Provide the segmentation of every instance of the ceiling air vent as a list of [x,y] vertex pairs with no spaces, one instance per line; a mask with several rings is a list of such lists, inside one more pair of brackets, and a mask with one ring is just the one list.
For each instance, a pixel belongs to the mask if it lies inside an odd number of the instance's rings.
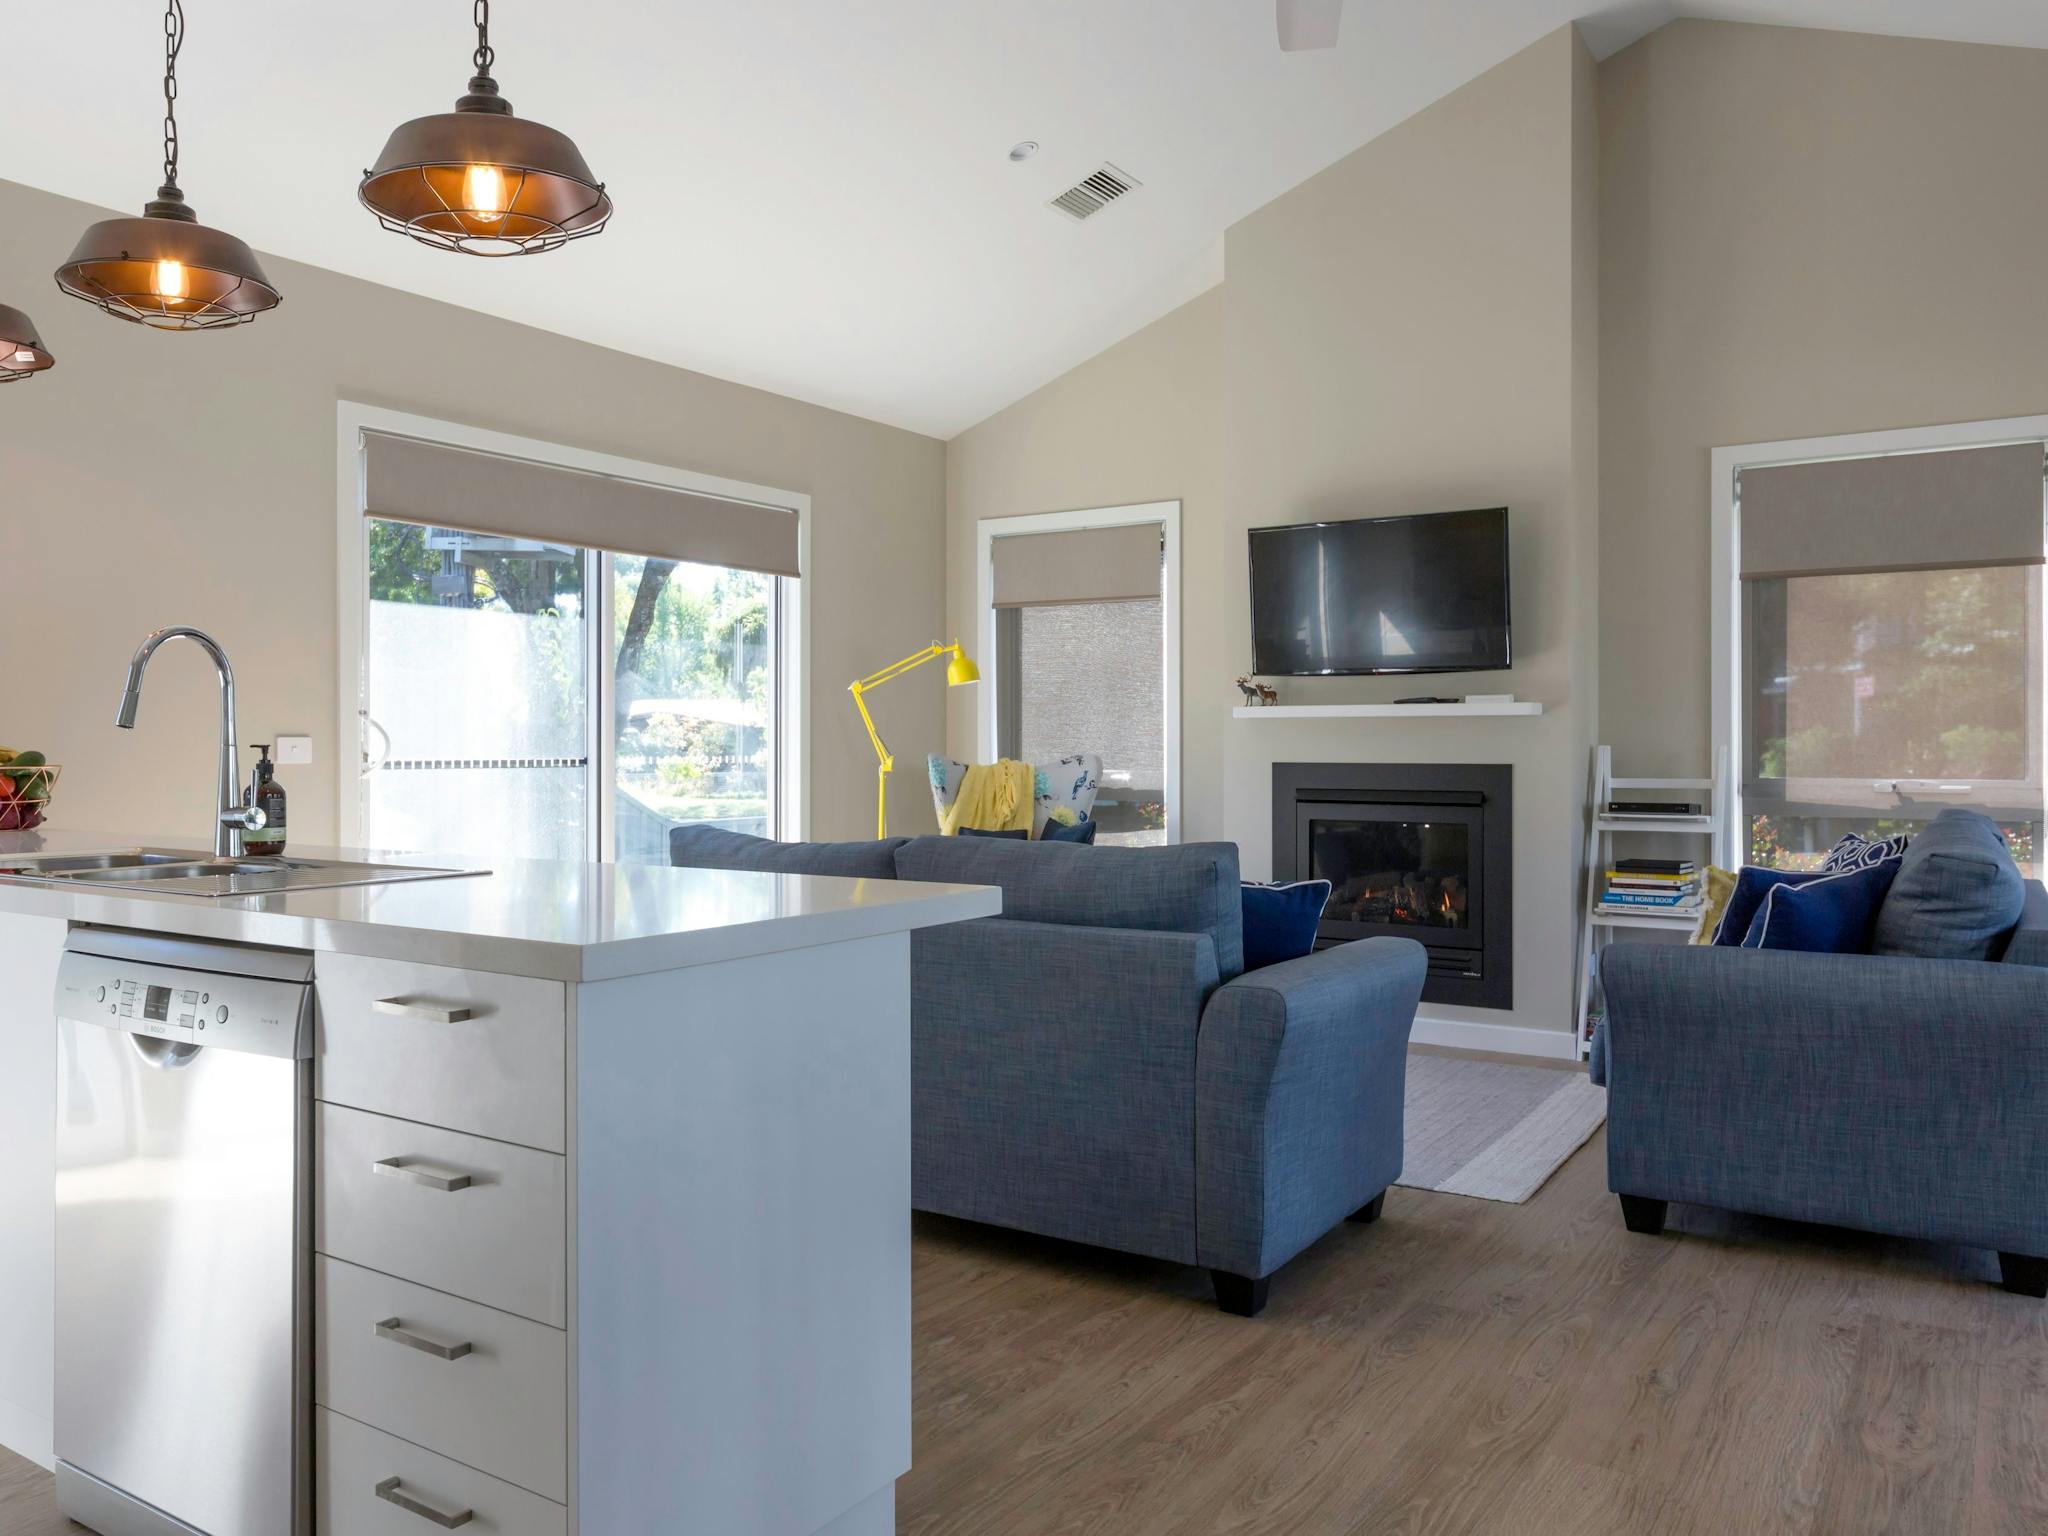
[[1110,164],[1104,163],[1100,168],[1052,199],[1049,205],[1076,221],[1084,221],[1141,185],[1137,180]]

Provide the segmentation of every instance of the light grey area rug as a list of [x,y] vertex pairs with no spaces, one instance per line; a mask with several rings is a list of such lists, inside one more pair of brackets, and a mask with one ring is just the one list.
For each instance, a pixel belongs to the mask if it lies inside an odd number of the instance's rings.
[[1606,1091],[1588,1081],[1583,1069],[1570,1071],[1412,1052],[1406,1065],[1404,1186],[1514,1203],[1526,1202],[1600,1126],[1606,1118]]

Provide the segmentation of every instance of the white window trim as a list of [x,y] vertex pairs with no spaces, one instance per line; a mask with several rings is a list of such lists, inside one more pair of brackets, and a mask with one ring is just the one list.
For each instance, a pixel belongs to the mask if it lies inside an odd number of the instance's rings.
[[[364,497],[363,435],[378,432],[746,502],[797,513],[799,571],[810,572],[811,501],[808,495],[344,400],[337,409],[337,707],[335,744],[339,835],[342,846],[360,847],[363,835],[357,767],[362,751],[363,648],[368,605],[363,550]],[[801,840],[811,825],[809,654],[811,581],[777,577],[778,763],[775,826],[779,838]],[[593,645],[603,654],[610,593],[606,582],[604,600],[592,605]],[[612,750],[600,732],[598,770],[607,769]],[[605,667],[598,665],[592,675],[599,689],[606,687]],[[600,789],[609,796],[609,774]]]
[[1711,453],[1710,488],[1711,495],[1710,630],[1713,745],[1730,765],[1727,814],[1717,836],[1716,861],[1728,868],[1736,868],[1743,854],[1741,791],[1742,682],[1738,651],[1740,635],[1740,519],[1736,487],[1738,472],[1747,468],[1821,460],[1994,446],[2007,443],[2048,440],[2048,415],[2042,415],[1714,448]]
[[977,750],[980,761],[995,760],[997,711],[996,618],[993,595],[993,543],[998,537],[1154,523],[1163,525],[1162,601],[1164,622],[1164,658],[1165,802],[1169,842],[1182,841],[1181,784],[1181,685],[1182,607],[1180,592],[1180,500],[978,520],[977,527],[977,655],[984,679],[978,690]]

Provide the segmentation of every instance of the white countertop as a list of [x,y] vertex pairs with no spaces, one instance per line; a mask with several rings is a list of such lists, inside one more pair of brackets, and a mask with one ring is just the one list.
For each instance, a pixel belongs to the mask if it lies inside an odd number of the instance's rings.
[[[1001,892],[992,887],[536,860],[503,860],[486,875],[225,898],[28,883],[0,877],[0,911],[222,940],[364,955],[578,982],[662,971],[927,927],[1000,913]],[[204,849],[209,839],[44,830],[0,835],[0,860],[39,854],[90,854],[138,848]],[[292,844],[292,856],[462,868],[483,861],[307,847]]]

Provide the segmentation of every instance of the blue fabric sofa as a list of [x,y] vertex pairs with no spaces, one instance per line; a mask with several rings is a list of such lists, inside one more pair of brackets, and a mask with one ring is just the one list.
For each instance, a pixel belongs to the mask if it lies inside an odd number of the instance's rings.
[[1949,811],[1914,842],[1878,917],[1873,954],[1831,954],[1651,944],[1615,945],[1602,958],[1607,1010],[1595,1071],[1609,1086],[1609,1177],[1631,1231],[1661,1233],[1672,1201],[1998,1250],[2006,1289],[2037,1297],[2048,1295],[2048,891],[2005,866],[1999,876],[2019,919],[1971,933],[1955,877],[1976,854],[1955,847],[1984,835]]
[[683,827],[672,835],[675,864],[985,884],[1003,889],[1004,915],[915,933],[913,943],[913,1200],[918,1209],[1209,1268],[1222,1308],[1249,1317],[1264,1305],[1272,1272],[1344,1219],[1371,1222],[1402,1165],[1406,1048],[1427,965],[1420,945],[1379,938],[1244,972],[1237,848],[1224,842],[1132,849],[933,836],[864,844],[776,844],[719,831]]

